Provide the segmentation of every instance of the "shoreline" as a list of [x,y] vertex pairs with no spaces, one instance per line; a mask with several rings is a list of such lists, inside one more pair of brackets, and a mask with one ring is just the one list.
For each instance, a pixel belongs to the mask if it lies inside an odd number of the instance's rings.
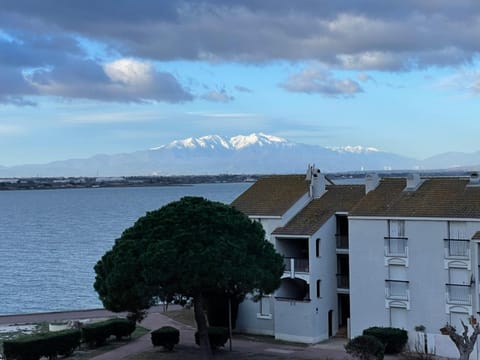
[[[97,318],[121,316],[125,316],[128,312],[115,313],[105,309],[100,308],[97,309],[72,310],[36,313],[14,314],[0,315],[0,325],[29,324],[43,322],[53,322],[69,320],[77,320]],[[154,313],[163,312],[163,306],[154,306],[147,310],[150,313]],[[175,308],[175,305],[169,305],[169,307]]]

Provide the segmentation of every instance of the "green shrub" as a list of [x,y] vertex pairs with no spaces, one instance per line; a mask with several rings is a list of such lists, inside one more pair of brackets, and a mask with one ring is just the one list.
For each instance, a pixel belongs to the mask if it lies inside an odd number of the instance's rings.
[[393,354],[400,353],[404,348],[408,340],[408,334],[406,330],[396,328],[386,327],[371,327],[364,330],[362,335],[368,335],[373,336],[383,343],[385,347],[385,354]]
[[[227,328],[221,327],[209,327],[208,330],[208,335],[210,343],[211,349],[215,349],[219,347],[223,347],[229,338],[229,331]],[[198,332],[199,331],[195,332],[195,341],[197,345],[200,345]]]
[[59,355],[66,356],[71,355],[76,348],[80,345],[81,334],[80,330],[74,329],[72,330],[66,330],[57,332],[43,333],[32,335],[23,336],[12,340],[5,340],[3,343],[3,352],[6,359],[29,360],[37,360],[44,356],[50,358],[54,358]]
[[113,335],[119,340],[124,337],[130,337],[136,327],[136,323],[127,319],[119,318],[115,318],[117,319],[112,319],[108,321],[110,325],[111,330],[111,334]]
[[372,336],[368,335],[361,335],[350,340],[345,346],[346,352],[355,358],[363,360],[369,360],[371,359],[382,360],[384,356],[384,345],[376,338]]
[[123,337],[130,336],[135,329],[136,325],[135,323],[127,319],[116,318],[84,326],[82,329],[82,341],[88,344],[92,347],[98,347],[103,345],[107,340],[112,335],[119,339]]
[[179,343],[179,330],[173,327],[169,326],[164,326],[160,328],[151,332],[151,339],[153,346],[162,346],[169,351],[173,350],[174,346]]

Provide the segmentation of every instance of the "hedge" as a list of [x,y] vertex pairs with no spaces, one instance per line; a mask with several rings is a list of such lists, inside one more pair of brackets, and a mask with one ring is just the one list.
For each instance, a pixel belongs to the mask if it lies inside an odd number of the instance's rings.
[[82,341],[88,344],[92,347],[97,347],[103,345],[109,337],[113,335],[118,339],[129,336],[134,331],[136,327],[135,323],[127,319],[117,318],[112,319],[88,325],[85,325],[82,329]]
[[[223,347],[229,338],[229,331],[227,328],[221,327],[209,327],[208,330],[208,334],[210,345],[212,349],[215,349],[219,347]],[[198,346],[200,344],[198,331],[196,332],[195,333],[195,342]]]
[[384,346],[376,337],[368,335],[361,335],[350,340],[345,347],[346,352],[355,358],[362,360],[369,360],[371,359],[382,360],[384,356]]
[[23,336],[12,340],[5,340],[3,343],[3,351],[5,359],[30,360],[37,360],[44,356],[50,358],[54,358],[59,355],[66,356],[71,355],[76,348],[80,345],[81,331],[77,329],[63,331]]
[[169,326],[164,326],[160,328],[151,332],[151,339],[153,346],[162,346],[169,351],[173,350],[174,346],[179,343],[179,330],[173,327]]
[[385,347],[385,354],[393,354],[400,353],[404,348],[408,340],[408,334],[406,330],[396,328],[386,327],[371,327],[364,330],[362,335],[368,335],[373,336],[379,340]]

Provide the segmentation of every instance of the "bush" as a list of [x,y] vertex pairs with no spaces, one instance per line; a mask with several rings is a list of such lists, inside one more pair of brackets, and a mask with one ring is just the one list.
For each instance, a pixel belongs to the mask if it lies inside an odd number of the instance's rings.
[[[208,330],[208,334],[210,345],[212,349],[215,349],[219,347],[223,347],[229,338],[229,331],[227,328],[221,327],[209,327]],[[198,346],[200,344],[199,339],[198,331],[196,332],[195,333],[195,342]]]
[[130,337],[133,332],[134,332],[136,327],[136,323],[127,319],[118,318],[109,320],[110,325],[111,329],[111,334],[113,335],[119,340],[124,337]]
[[135,323],[127,319],[117,318],[84,326],[82,329],[82,340],[90,346],[93,347],[97,347],[103,345],[109,337],[113,335],[118,339],[129,336],[134,331],[136,327]]
[[345,347],[347,353],[356,358],[363,360],[369,360],[371,359],[382,360],[384,356],[384,345],[376,338],[372,336],[368,335],[361,335],[350,340]]
[[13,340],[5,340],[3,343],[3,352],[6,359],[29,360],[37,360],[44,356],[50,358],[54,358],[59,355],[66,356],[71,355],[76,348],[80,345],[81,334],[80,330],[75,329],[49,333],[42,333],[33,335],[23,336]]
[[408,340],[408,334],[406,330],[396,328],[386,327],[371,327],[363,331],[363,335],[368,335],[373,336],[379,340],[385,347],[385,354],[396,354],[401,352],[404,348]]
[[172,351],[175,345],[179,343],[179,330],[173,327],[169,326],[164,326],[160,328],[151,332],[151,339],[153,346],[163,346],[166,350]]

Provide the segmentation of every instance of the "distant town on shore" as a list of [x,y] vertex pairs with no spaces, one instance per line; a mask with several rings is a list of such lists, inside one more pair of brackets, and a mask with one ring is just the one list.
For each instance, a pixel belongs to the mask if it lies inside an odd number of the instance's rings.
[[[128,176],[106,177],[49,177],[7,178],[0,178],[0,191],[5,190],[38,190],[59,189],[82,188],[127,187],[171,186],[186,186],[195,184],[210,183],[223,183],[254,182],[261,177],[269,175],[267,174],[219,174],[217,175],[188,175],[166,176]],[[344,172],[327,174],[327,178],[334,182],[353,183],[357,183],[362,182],[367,172]],[[437,171],[433,172],[421,172],[425,176],[469,176],[471,172],[461,171]],[[388,172],[377,172],[383,177],[389,177],[404,176],[412,171],[392,171]]]

